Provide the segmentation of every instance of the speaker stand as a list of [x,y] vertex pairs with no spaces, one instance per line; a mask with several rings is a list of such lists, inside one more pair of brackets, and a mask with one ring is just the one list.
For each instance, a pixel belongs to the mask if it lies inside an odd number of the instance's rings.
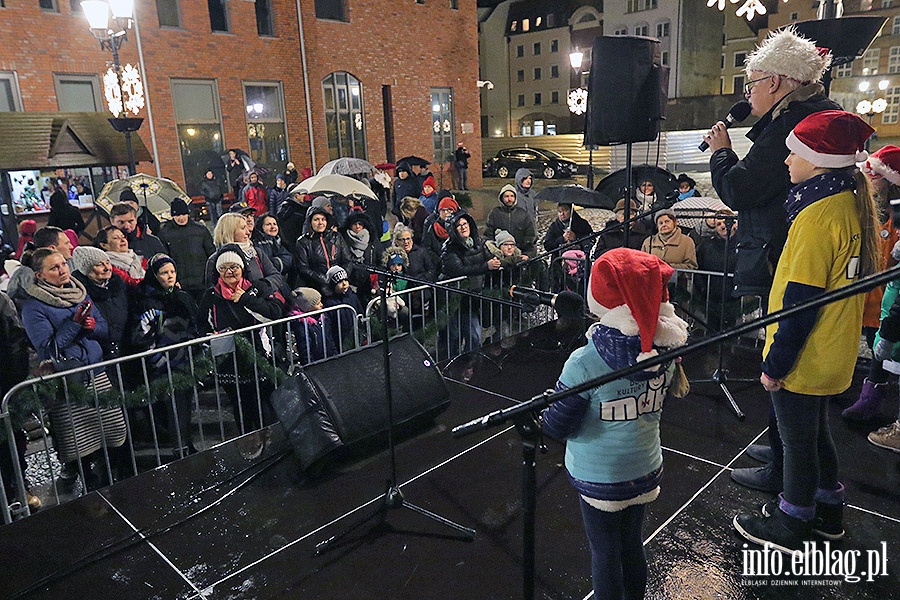
[[373,269],[379,276],[380,318],[382,322],[382,341],[384,356],[384,368],[385,388],[388,417],[388,442],[390,461],[390,473],[386,483],[386,489],[377,508],[371,513],[359,519],[337,534],[318,543],[315,547],[315,554],[320,555],[330,549],[334,544],[373,519],[378,519],[378,525],[383,524],[389,510],[405,508],[431,519],[463,534],[468,541],[474,538],[476,531],[409,502],[404,497],[397,483],[396,453],[394,433],[393,395],[392,397],[387,304],[387,287],[393,280],[393,275],[389,272]]
[[[719,386],[738,420],[744,420],[745,416],[727,385],[729,380],[727,369],[723,368],[724,356],[724,342],[718,343],[717,367],[707,379],[694,380],[690,383],[714,383]],[[732,226],[735,221],[735,217],[725,217],[726,231],[723,262],[722,282],[720,299],[719,332],[725,329],[726,304],[728,299],[727,287],[728,275],[728,264]],[[754,382],[756,379],[734,379],[735,382]]]

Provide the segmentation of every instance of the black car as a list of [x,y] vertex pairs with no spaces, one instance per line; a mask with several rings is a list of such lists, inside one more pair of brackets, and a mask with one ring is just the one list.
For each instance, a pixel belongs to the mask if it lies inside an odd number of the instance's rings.
[[522,148],[501,149],[496,155],[486,163],[484,171],[495,176],[503,178],[512,177],[519,168],[525,167],[547,179],[552,179],[556,177],[570,177],[576,174],[578,169],[577,164],[550,150],[535,148]]

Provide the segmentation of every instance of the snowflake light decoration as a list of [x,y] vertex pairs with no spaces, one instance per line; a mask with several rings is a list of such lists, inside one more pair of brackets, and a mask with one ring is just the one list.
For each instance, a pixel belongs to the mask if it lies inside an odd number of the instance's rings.
[[[742,3],[735,13],[739,17],[744,17],[749,21],[753,20],[758,15],[766,15],[767,9],[761,0],[727,0],[732,4]],[[724,11],[726,7],[726,0],[707,0],[707,6],[711,8],[714,7],[720,11]],[[789,0],[782,0],[786,3]]]
[[[128,64],[122,67],[121,80],[121,89],[115,67],[111,67],[103,77],[104,93],[110,112],[116,116],[129,112],[136,116],[145,104],[142,84],[139,72],[134,66]],[[123,92],[124,94],[124,112],[123,109]]]
[[567,104],[569,109],[573,114],[580,115],[585,114],[587,107],[588,90],[584,88],[578,88],[569,91],[567,98]]

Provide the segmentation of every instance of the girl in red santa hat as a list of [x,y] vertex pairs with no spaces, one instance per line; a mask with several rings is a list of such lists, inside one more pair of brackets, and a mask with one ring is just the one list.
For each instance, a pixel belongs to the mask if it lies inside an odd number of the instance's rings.
[[[565,462],[570,481],[580,494],[582,515],[591,550],[594,596],[597,600],[644,597],[648,569],[643,549],[641,531],[645,505],[657,498],[663,468],[658,424],[664,399],[674,376],[675,364],[671,362],[609,382],[582,394],[571,395],[553,403],[542,415],[543,430],[553,437],[566,440]],[[588,307],[601,319],[587,330],[588,344],[572,353],[566,363],[555,388],[560,391],[651,357],[663,350],[685,345],[687,338],[687,324],[675,314],[666,287],[675,270],[656,256],[627,248],[616,248],[605,253],[593,263],[589,284]]]
[[[734,528],[744,539],[790,554],[815,538],[835,540],[844,536],[842,521],[844,489],[838,478],[838,461],[828,422],[828,399],[850,387],[858,352],[864,296],[856,295],[782,320],[767,327],[760,381],[771,396],[784,449],[783,493],[756,513],[738,514],[733,519]],[[842,111],[820,111],[803,119],[785,141],[790,153],[786,161],[793,186],[785,206],[790,224],[787,241],[775,272],[768,306],[769,314],[840,287],[879,270],[878,221],[867,179],[855,165],[869,158],[864,147],[874,130],[856,115]]]

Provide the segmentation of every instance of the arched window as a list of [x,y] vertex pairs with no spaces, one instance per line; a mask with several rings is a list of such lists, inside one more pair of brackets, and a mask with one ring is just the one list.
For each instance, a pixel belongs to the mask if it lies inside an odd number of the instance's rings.
[[325,77],[322,82],[329,152],[329,160],[346,156],[367,158],[366,151],[362,85],[358,79],[346,72],[334,72]]

